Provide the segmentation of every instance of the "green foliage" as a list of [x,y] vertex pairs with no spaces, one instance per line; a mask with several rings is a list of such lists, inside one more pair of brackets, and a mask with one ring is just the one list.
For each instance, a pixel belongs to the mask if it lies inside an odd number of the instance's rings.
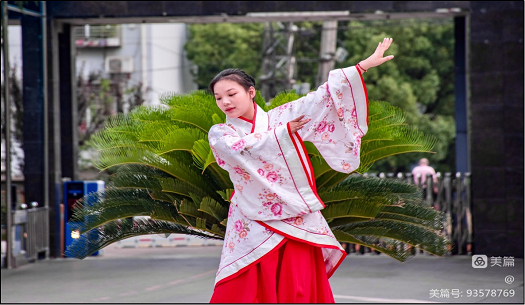
[[[90,143],[98,152],[93,162],[100,170],[113,170],[110,182],[104,191],[89,194],[77,202],[69,225],[83,234],[67,250],[68,254],[82,259],[97,250],[122,239],[145,234],[176,233],[190,234],[207,238],[224,238],[230,199],[233,189],[228,173],[218,166],[213,157],[207,138],[207,131],[213,124],[224,122],[225,116],[216,106],[212,96],[202,90],[185,95],[167,95],[162,98],[162,105],[155,107],[139,106],[127,115],[122,114],[109,118],[103,130],[92,136]],[[322,212],[339,240],[348,241],[375,248],[401,261],[405,260],[412,255],[402,245],[409,244],[442,256],[447,242],[440,234],[442,214],[419,204],[421,193],[417,187],[398,181],[363,177],[356,173],[352,175],[337,172],[328,167],[315,147],[310,142],[307,146],[314,169],[318,193],[327,206]],[[369,138],[363,137],[364,167],[368,167],[375,161],[391,155],[417,150],[427,152],[433,147],[434,139],[404,126],[404,112],[383,102],[370,102]],[[294,92],[283,92],[276,97],[268,107],[259,95],[256,100],[267,110],[298,98]],[[149,219],[132,219],[137,216],[148,216]],[[372,143],[379,143],[380,149]]]
[[[22,173],[24,170],[24,155],[15,147],[20,145],[23,141],[23,123],[24,125],[23,114],[24,116],[22,83],[18,76],[18,68],[14,65],[9,71],[9,80],[8,87],[11,125],[10,131],[11,131],[11,159],[16,161],[12,163],[14,173]],[[2,145],[4,145],[6,130],[6,120],[5,107],[1,106],[1,114],[2,118],[1,123]],[[6,105],[4,99],[4,95],[6,82],[2,81],[0,86],[2,94],[1,99],[2,105]],[[3,153],[2,160],[4,161],[5,156]]]
[[[391,37],[395,40],[386,55],[395,55],[394,60],[370,70],[363,75],[367,87],[368,95],[371,100],[383,100],[402,109],[406,114],[406,122],[426,134],[433,134],[438,140],[435,149],[436,153],[427,157],[432,165],[439,171],[454,171],[455,163],[453,146],[455,137],[454,102],[454,38],[453,23],[451,19],[406,19],[398,20],[353,21],[347,24],[346,30],[339,32],[339,39],[343,42],[342,46],[349,51],[350,56],[343,62],[337,64],[336,68],[352,65],[368,57],[375,49],[383,37]],[[412,166],[423,156],[419,154],[403,154],[377,162],[370,170],[380,172],[410,171]]]
[[262,28],[262,24],[256,23],[235,24],[225,23],[218,23],[216,24],[195,24],[189,26],[190,34],[190,42],[185,45],[188,59],[199,67],[194,79],[200,89],[205,89],[214,76],[226,68],[241,67],[246,72],[251,75],[259,75],[262,58],[261,55],[262,44],[261,40]]
[[151,219],[117,219],[108,223],[103,227],[97,228],[92,230],[91,234],[83,234],[75,243],[73,247],[68,247],[68,254],[73,257],[83,259],[100,249],[120,240],[135,236],[153,234],[169,234],[173,233],[186,234],[204,238],[218,238],[194,229],[185,225],[181,225],[174,222]]
[[[364,76],[367,87],[369,99],[379,101],[387,101],[394,106],[401,108],[406,114],[406,122],[426,134],[433,134],[438,140],[434,155],[426,156],[438,171],[454,171],[455,164],[454,140],[455,136],[454,101],[454,35],[452,19],[405,19],[403,20],[381,20],[338,22],[338,46],[346,49],[350,53],[345,61],[336,64],[336,68],[351,66],[371,55],[383,37],[394,37],[394,42],[387,53],[395,55],[395,59],[383,65],[369,70]],[[234,67],[241,67],[256,78],[260,75],[263,24],[207,24],[190,26],[191,36],[185,46],[189,58],[200,68],[196,79],[200,88],[206,88],[210,80],[222,69]],[[294,43],[295,56],[297,60],[296,73],[296,83],[310,83],[313,89],[317,73],[322,22],[295,22],[298,29]],[[369,170],[379,172],[410,171],[412,166],[424,155],[414,152],[409,154],[399,154],[390,158],[379,160]]]
[[385,102],[376,103],[371,103],[369,109],[369,132],[363,137],[362,142],[361,164],[357,171],[363,173],[369,170],[373,163],[388,156],[397,155],[412,152],[428,152],[436,145],[436,137],[425,135],[414,127],[408,126],[405,122],[405,114],[399,109]]
[[[141,82],[133,86],[126,81],[116,81],[104,78],[101,73],[90,72],[87,78],[83,77],[84,64],[83,63],[77,76],[76,83],[78,125],[79,130],[78,139],[80,152],[78,165],[81,170],[89,170],[93,169],[91,162],[91,153],[90,148],[87,144],[93,134],[101,130],[104,126],[106,119],[111,118],[114,113],[123,113],[125,104],[130,110],[144,103],[143,95],[150,89],[144,89]],[[113,26],[110,30],[114,30]]]

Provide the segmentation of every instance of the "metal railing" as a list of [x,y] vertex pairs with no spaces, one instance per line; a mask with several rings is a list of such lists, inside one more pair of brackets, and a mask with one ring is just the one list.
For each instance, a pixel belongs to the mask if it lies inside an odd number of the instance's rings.
[[[443,234],[449,238],[454,244],[454,248],[450,253],[459,254],[467,254],[471,252],[472,234],[471,195],[470,183],[471,179],[471,173],[457,173],[454,175],[451,173],[436,173],[437,183],[434,182],[431,175],[427,175],[424,185],[421,186],[424,192],[424,197],[423,204],[433,208],[444,213],[444,225]],[[407,182],[414,183],[412,174],[409,173],[404,175]]]
[[73,32],[73,39],[77,47],[117,47],[121,46],[122,29],[120,25],[87,25],[81,26],[74,27]]
[[32,202],[29,210],[27,204],[23,203],[19,205],[19,209],[12,212],[12,228],[6,228],[6,232],[13,238],[11,249],[6,248],[7,256],[10,250],[13,263],[9,266],[2,264],[2,268],[15,268],[36,260],[48,258],[50,249],[49,244],[49,224],[48,207],[42,207],[38,208],[38,203]]
[[27,210],[27,221],[26,225],[27,235],[27,256],[28,260],[35,260],[43,256],[48,258],[49,252],[49,226],[48,207],[43,207],[41,208],[35,208]]
[[[425,182],[420,186],[423,190],[422,204],[437,210],[443,212],[443,221],[444,227],[441,233],[445,236],[453,243],[453,247],[448,253],[449,255],[456,254],[471,254],[472,236],[471,193],[471,173],[436,173],[436,181],[435,183],[431,175],[427,175]],[[388,179],[398,179],[414,185],[414,176],[410,173],[368,173],[364,176],[371,176]],[[357,248],[362,253],[373,251],[367,247],[356,247],[354,245],[346,252],[355,252]],[[416,254],[421,254],[421,251],[416,251]]]

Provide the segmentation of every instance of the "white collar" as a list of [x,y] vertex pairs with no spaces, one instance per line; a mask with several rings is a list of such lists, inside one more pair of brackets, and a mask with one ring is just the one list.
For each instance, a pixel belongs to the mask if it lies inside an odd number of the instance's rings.
[[253,121],[251,121],[242,117],[236,118],[231,118],[227,117],[226,123],[235,126],[238,132],[242,133],[241,136],[242,136],[256,132],[267,132],[269,127],[268,122],[269,122],[268,115],[260,106],[254,103],[254,117]]

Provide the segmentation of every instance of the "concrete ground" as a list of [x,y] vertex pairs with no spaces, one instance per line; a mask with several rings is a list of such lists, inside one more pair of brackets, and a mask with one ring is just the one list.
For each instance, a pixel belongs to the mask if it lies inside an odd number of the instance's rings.
[[[1,303],[208,303],[212,294],[215,274],[219,264],[221,245],[138,248],[120,247],[115,244],[105,248],[102,255],[80,260],[71,258],[42,260],[14,269],[1,269]],[[345,260],[330,280],[336,303],[517,303],[524,304],[523,259],[515,259],[513,267],[490,266],[481,269],[473,268],[471,256],[450,256],[442,258],[420,254],[403,264],[385,255],[366,254],[362,255],[351,254]]]

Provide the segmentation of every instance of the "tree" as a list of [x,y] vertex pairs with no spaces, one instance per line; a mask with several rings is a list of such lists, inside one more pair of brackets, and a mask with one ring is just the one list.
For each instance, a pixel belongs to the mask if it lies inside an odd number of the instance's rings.
[[[215,98],[204,90],[185,95],[169,95],[164,97],[160,106],[139,106],[130,113],[110,117],[102,131],[91,138],[91,145],[97,149],[99,155],[92,161],[99,170],[116,169],[107,188],[102,192],[89,194],[78,202],[70,225],[82,234],[68,249],[68,255],[82,258],[118,240],[146,234],[181,233],[208,238],[223,239],[233,186],[226,171],[218,166],[208,143],[207,133],[211,126],[225,121],[225,115],[216,105]],[[312,162],[319,196],[327,206],[322,212],[339,241],[355,243],[370,247],[403,262],[413,255],[404,244],[411,245],[437,255],[446,254],[448,242],[442,234],[442,212],[421,205],[421,191],[417,186],[399,181],[364,177],[358,174],[366,171],[374,162],[387,156],[409,152],[429,152],[435,144],[435,139],[405,125],[403,111],[384,102],[371,102],[369,109],[369,131],[362,141],[360,166],[352,175],[333,171],[311,143],[305,143]],[[299,98],[298,94],[285,92],[275,97],[269,107],[258,93],[256,101],[265,111]],[[132,216],[149,216],[149,219],[133,220]]]
[[116,114],[124,111],[124,105],[127,105],[126,109],[132,109],[144,103],[144,94],[148,89],[144,90],[141,82],[136,85],[130,85],[125,81],[121,81],[118,77],[108,78],[104,78],[101,72],[90,72],[86,80],[83,76],[83,71],[84,67],[82,66],[77,76],[77,86],[78,124],[79,146],[81,153],[79,157],[79,163],[82,169],[91,168],[91,150],[87,143],[91,136],[102,129],[107,118]]
[[[455,136],[454,103],[454,80],[453,76],[454,66],[453,56],[454,52],[454,40],[453,23],[448,19],[427,20],[409,19],[399,20],[350,21],[345,30],[339,32],[344,46],[351,55],[343,62],[336,65],[337,68],[355,64],[372,53],[376,46],[376,41],[380,41],[383,37],[394,37],[394,42],[388,53],[396,56],[389,64],[377,67],[364,74],[369,98],[375,100],[386,100],[405,111],[407,115],[407,123],[426,133],[435,135],[438,139],[434,154],[426,157],[442,171],[453,171],[455,167],[455,154],[453,148]],[[423,155],[412,154],[393,157],[377,163],[371,170],[378,171],[410,171],[409,166],[417,161]]]
[[[24,163],[24,156],[20,149],[16,149],[23,143],[23,99],[21,82],[17,75],[17,67],[15,66],[9,70],[9,84],[8,84],[10,99],[9,101],[11,114],[11,121],[12,125],[10,129],[12,133],[11,150],[12,160],[16,159],[17,168],[12,169],[16,172],[23,173]],[[4,97],[3,93],[1,98],[2,106],[2,119],[1,123],[2,143],[5,141],[5,134],[7,126],[5,126],[4,101]],[[1,91],[4,92],[4,81],[1,85]],[[2,154],[2,162],[5,162],[5,156]]]
[[261,52],[262,44],[261,40],[262,34],[262,24],[256,23],[233,24],[227,23],[220,23],[216,24],[197,24],[189,26],[191,41],[184,46],[188,59],[198,66],[198,71],[194,76],[194,80],[198,85],[199,89],[205,89],[214,76],[224,69],[234,67],[241,68],[251,75],[259,75],[262,59]]
[[131,86],[126,82],[103,77],[101,72],[90,72],[86,80],[83,76],[83,65],[77,76],[77,98],[79,125],[79,145],[82,146],[88,141],[92,134],[96,133],[103,128],[104,121],[109,117],[119,112],[123,112],[123,104],[127,104],[127,108],[131,109],[144,103],[144,99],[143,94],[145,93],[140,82],[137,85]]
[[[263,23],[252,23],[232,24],[222,23],[220,24],[199,24],[189,25],[190,37],[185,45],[188,59],[199,67],[194,79],[200,89],[205,89],[213,77],[223,69],[235,67],[240,68],[257,78],[261,74]],[[298,31],[294,47],[296,51],[297,62],[301,63],[297,65],[297,81],[314,84],[317,72],[318,62],[318,54],[322,22],[297,22]],[[278,25],[273,28],[279,29]]]

